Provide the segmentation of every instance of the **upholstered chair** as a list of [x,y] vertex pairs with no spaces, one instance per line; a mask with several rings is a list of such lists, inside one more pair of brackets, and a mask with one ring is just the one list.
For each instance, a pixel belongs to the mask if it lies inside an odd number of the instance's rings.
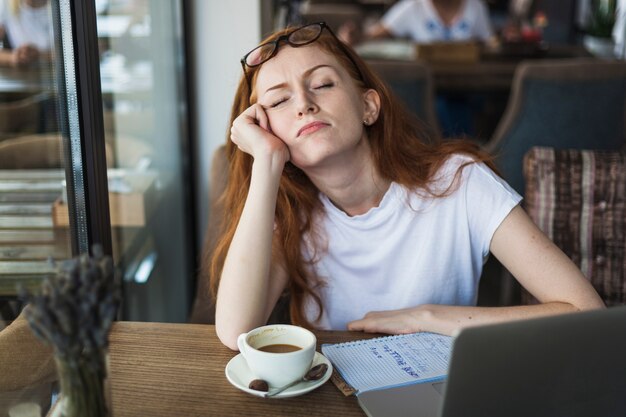
[[521,63],[515,71],[511,94],[504,114],[491,139],[485,146],[496,158],[496,163],[506,181],[521,194],[524,190],[522,163],[524,154],[533,146],[546,146],[558,149],[588,149],[619,150],[624,147],[626,140],[626,62],[579,58],[573,59],[530,61]]
[[[626,153],[617,151],[579,150],[557,150],[545,147],[533,147],[524,157],[524,174],[526,182],[525,207],[530,216],[555,244],[563,250],[578,266],[593,285],[607,305],[626,304]],[[526,303],[533,302],[532,297],[523,290],[521,299]]]
[[15,321],[0,331],[0,415],[5,416],[10,409],[23,402],[33,402],[39,405],[44,413],[49,408],[52,392],[52,382],[56,380],[56,369],[51,347],[45,345],[34,336],[24,316],[20,315]]
[[434,95],[434,86],[431,71],[427,64],[417,61],[379,60],[369,59],[367,63],[387,84],[395,95],[404,103],[409,111],[423,122],[429,134],[435,136],[439,135],[440,131],[435,112]]

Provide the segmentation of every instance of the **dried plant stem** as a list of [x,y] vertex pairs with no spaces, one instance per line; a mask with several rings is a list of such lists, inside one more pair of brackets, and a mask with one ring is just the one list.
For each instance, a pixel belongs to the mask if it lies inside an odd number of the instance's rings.
[[97,361],[104,364],[104,358],[100,357],[96,358],[91,358],[89,363],[81,359],[77,367],[58,357],[55,358],[61,386],[62,400],[62,417],[109,417],[112,415],[108,409],[105,397],[105,390],[103,385],[106,377],[104,366],[94,367],[89,365]]
[[61,387],[63,417],[111,417],[111,411],[107,407],[105,387],[108,334],[120,302],[120,284],[115,272],[112,259],[108,256],[104,256],[101,247],[95,246],[93,250],[93,257],[83,254],[60,265],[56,274],[46,278],[39,293],[31,295],[23,287],[20,291],[22,298],[29,304],[25,311],[25,315],[29,322],[34,333],[46,343],[53,346]]

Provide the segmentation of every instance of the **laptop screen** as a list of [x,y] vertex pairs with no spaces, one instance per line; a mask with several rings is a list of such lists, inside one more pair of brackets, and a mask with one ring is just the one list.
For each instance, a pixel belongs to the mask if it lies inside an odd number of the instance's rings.
[[568,314],[502,324],[466,329],[455,339],[445,395],[442,417],[505,416],[509,417],[522,416],[544,417],[603,416],[626,415],[626,307],[616,307],[610,309]]

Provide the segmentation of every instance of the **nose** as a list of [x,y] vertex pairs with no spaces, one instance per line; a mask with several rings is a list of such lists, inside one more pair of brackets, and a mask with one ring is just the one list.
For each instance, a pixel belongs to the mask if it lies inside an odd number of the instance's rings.
[[307,91],[302,91],[298,94],[297,101],[297,107],[298,117],[301,117],[305,115],[310,113],[314,113],[318,111],[318,107],[313,98]]

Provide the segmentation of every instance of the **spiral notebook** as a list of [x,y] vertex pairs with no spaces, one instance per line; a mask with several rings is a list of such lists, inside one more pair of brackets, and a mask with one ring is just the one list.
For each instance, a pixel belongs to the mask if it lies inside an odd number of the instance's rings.
[[452,338],[438,334],[424,332],[411,334],[392,336],[335,344],[324,344],[321,351],[332,363],[346,383],[354,389],[357,395],[366,391],[383,389],[418,383],[437,381],[445,379],[451,352]]

